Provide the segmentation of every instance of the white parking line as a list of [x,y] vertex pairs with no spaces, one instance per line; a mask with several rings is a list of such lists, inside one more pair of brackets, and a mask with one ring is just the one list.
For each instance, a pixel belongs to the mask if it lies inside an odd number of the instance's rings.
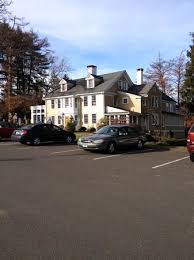
[[155,169],[166,166],[167,165],[175,163],[189,158],[189,156],[188,156],[175,160],[171,161],[163,164],[152,167],[152,169]]
[[67,150],[54,152],[49,155],[53,155],[58,154],[71,152],[77,151],[80,151],[82,149],[75,149],[73,150]]
[[105,156],[101,157],[93,158],[94,161],[104,159],[115,157],[117,157],[121,155],[119,154],[115,155],[113,155]]

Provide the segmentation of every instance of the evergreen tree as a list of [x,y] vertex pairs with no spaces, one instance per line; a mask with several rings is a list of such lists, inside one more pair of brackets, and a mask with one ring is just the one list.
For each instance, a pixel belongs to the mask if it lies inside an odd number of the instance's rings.
[[190,46],[190,50],[187,51],[188,63],[187,61],[186,70],[185,79],[184,84],[182,90],[182,102],[184,106],[188,109],[188,112],[194,112],[194,33],[191,33],[192,41],[192,45]]

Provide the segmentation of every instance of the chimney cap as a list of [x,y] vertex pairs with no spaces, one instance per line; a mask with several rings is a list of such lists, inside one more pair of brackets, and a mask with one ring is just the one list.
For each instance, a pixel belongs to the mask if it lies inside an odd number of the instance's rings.
[[145,69],[141,68],[137,68],[137,71],[143,71]]
[[87,68],[89,67],[93,67],[96,68],[98,66],[92,65],[88,65]]

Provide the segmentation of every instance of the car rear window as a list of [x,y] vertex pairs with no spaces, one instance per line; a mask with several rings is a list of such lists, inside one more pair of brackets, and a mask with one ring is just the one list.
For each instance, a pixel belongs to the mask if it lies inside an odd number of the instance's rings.
[[194,133],[194,125],[193,125],[190,130],[190,132]]
[[35,125],[26,125],[20,128],[23,130],[29,130]]

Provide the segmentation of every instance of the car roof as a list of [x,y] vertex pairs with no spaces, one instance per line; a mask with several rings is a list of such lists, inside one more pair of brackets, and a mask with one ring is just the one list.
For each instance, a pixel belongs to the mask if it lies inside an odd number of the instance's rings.
[[123,124],[119,124],[117,125],[107,125],[107,127],[114,127],[118,128],[125,127],[134,127],[129,125]]

